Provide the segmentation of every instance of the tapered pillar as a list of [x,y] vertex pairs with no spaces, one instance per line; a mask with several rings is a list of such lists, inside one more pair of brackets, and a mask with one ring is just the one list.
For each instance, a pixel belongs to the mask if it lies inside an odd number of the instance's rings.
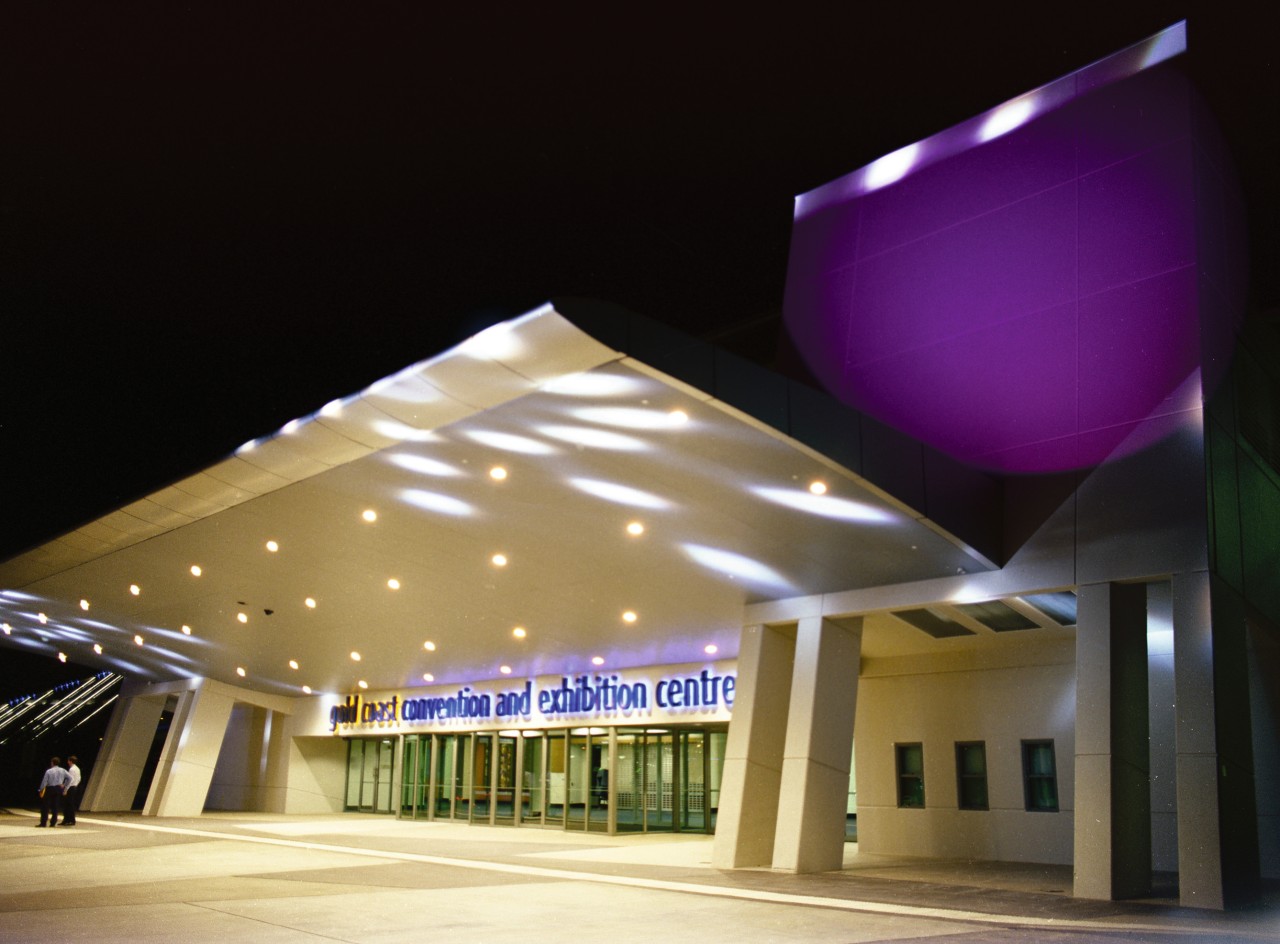
[[751,625],[743,627],[739,649],[737,687],[726,743],[712,864],[719,869],[767,866],[772,862],[795,645],[794,628]]
[[81,809],[87,811],[118,811],[131,809],[165,704],[165,697],[146,697],[123,694],[117,700],[104,739],[103,745],[81,804]]
[[197,686],[178,695],[178,703],[143,812],[146,816],[198,816],[203,810],[234,703],[232,695],[216,683],[204,679]]
[[1080,586],[1078,593],[1074,857],[1074,896],[1108,900],[1146,895],[1151,889],[1151,852],[1146,592],[1146,585],[1109,583]]
[[858,682],[862,627],[861,617],[837,624],[817,617],[800,621],[797,629],[772,867],[801,873],[842,869],[846,816]]
[[1219,909],[1253,900],[1258,892],[1260,868],[1249,704],[1245,615],[1236,595],[1205,572],[1196,572],[1172,577],[1175,660],[1177,805],[1179,810],[1178,857],[1180,902],[1186,906]]

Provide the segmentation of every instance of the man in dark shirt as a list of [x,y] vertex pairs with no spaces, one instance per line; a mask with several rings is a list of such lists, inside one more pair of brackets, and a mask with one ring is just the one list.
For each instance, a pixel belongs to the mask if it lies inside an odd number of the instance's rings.
[[39,786],[39,793],[41,800],[41,820],[38,827],[54,827],[58,825],[57,820],[60,800],[70,779],[70,775],[60,765],[60,758],[54,756],[51,760]]

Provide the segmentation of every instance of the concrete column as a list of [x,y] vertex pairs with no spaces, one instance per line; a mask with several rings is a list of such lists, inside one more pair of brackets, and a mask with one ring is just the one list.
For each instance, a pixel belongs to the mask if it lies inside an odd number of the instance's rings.
[[727,736],[712,861],[715,868],[739,868],[771,865],[772,859],[795,645],[794,628],[750,624],[742,629],[733,712]]
[[84,811],[126,811],[131,809],[166,700],[164,696],[148,697],[122,695],[116,702],[101,749],[81,805]]
[[234,703],[233,697],[205,679],[194,688],[178,695],[178,705],[143,812],[147,816],[198,816],[203,810]]
[[1107,583],[1081,586],[1078,592],[1076,734],[1074,840],[1074,896],[1106,900],[1139,896],[1151,892],[1151,811],[1149,781],[1146,585]]
[[286,794],[288,783],[288,775],[291,717],[279,711],[269,711],[265,733],[266,741],[266,771],[262,811],[282,813],[286,810]]
[[862,628],[861,617],[838,624],[816,617],[803,620],[798,624],[772,867],[799,872],[838,870],[843,866],[845,824],[859,669]]
[[1179,811],[1178,857],[1180,902],[1187,906],[1216,909],[1252,901],[1258,892],[1259,862],[1248,686],[1246,628],[1243,607],[1230,589],[1203,571],[1172,577],[1175,663],[1177,804]]

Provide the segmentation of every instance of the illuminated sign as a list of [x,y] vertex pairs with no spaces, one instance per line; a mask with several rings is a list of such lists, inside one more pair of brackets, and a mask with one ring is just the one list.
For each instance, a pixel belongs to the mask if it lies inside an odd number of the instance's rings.
[[484,723],[518,721],[525,723],[551,722],[559,718],[590,719],[641,716],[699,713],[708,714],[727,713],[732,707],[736,686],[736,674],[713,667],[662,676],[655,685],[650,678],[616,674],[564,676],[545,684],[529,679],[521,688],[490,691],[469,684],[450,692],[417,697],[398,694],[363,701],[356,693],[329,708],[329,731],[357,725],[451,725],[460,722]]

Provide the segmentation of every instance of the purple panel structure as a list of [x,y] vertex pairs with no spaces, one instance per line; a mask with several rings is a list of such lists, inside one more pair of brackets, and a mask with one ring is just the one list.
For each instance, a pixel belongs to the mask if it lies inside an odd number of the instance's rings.
[[784,314],[792,342],[816,378],[845,403],[962,461],[1005,473],[1046,473],[1097,465],[1147,443],[1134,429],[1153,417],[1199,409],[1202,364],[1214,364],[1217,377],[1232,340],[1231,326],[1206,328],[1205,318],[1232,318],[1231,306],[1204,304],[1198,253],[1213,252],[1213,276],[1233,269],[1219,257],[1240,250],[1218,212],[1206,236],[1206,206],[1223,206],[1222,173],[1202,174],[1203,153],[1222,154],[1197,140],[1207,132],[1186,77],[1168,60],[1186,49],[1184,23],[1154,37],[798,198]]

